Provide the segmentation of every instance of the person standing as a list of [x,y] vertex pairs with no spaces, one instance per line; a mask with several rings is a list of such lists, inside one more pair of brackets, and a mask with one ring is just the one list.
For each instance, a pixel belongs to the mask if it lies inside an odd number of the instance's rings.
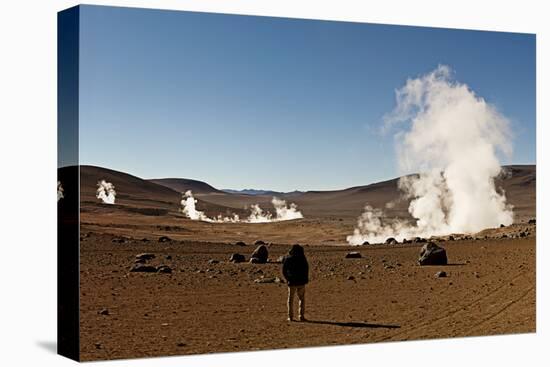
[[306,321],[305,314],[305,287],[309,280],[309,266],[302,246],[296,244],[292,246],[288,255],[283,258],[283,264],[282,269],[283,275],[287,282],[288,288],[288,321],[293,321],[293,306],[295,295],[297,295],[299,302],[299,321]]

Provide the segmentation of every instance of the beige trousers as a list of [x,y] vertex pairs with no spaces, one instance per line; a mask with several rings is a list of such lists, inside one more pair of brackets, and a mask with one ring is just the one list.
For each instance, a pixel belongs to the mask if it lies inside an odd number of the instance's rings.
[[299,302],[299,318],[301,319],[305,318],[305,286],[288,286],[288,318],[292,319],[294,314],[293,309],[294,309],[293,305],[295,296],[297,294]]

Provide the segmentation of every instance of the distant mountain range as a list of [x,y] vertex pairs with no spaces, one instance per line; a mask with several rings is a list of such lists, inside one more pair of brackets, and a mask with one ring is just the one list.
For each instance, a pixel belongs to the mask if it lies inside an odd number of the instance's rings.
[[240,194],[251,195],[258,196],[256,195],[278,196],[292,196],[293,194],[298,195],[298,194],[302,194],[304,192],[296,190],[291,192],[281,192],[268,190],[250,189],[237,190],[233,189],[222,189],[223,192],[234,194]]

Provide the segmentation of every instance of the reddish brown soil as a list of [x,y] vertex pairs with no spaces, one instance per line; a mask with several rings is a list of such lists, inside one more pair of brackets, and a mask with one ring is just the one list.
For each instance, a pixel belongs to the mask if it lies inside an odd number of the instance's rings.
[[[306,251],[310,264],[311,281],[306,292],[308,322],[286,322],[286,286],[282,284],[258,284],[253,281],[258,278],[280,276],[280,264],[235,264],[227,262],[232,252],[238,252],[249,256],[255,247],[186,240],[159,243],[156,236],[138,235],[124,243],[113,243],[113,228],[84,225],[81,232],[85,235],[81,242],[81,358],[87,360],[237,351],[436,338],[535,332],[535,237],[444,242],[451,265],[420,267],[416,262],[421,245],[374,246],[355,248],[340,246],[307,246]],[[172,274],[146,273],[130,273],[136,253],[151,252],[157,256],[150,263],[170,265],[174,270]],[[270,259],[274,260],[288,250],[288,245],[270,245]],[[349,250],[360,250],[363,259],[343,259]],[[441,269],[447,272],[448,278],[437,278],[433,275]],[[209,259],[220,260],[218,264],[208,264]],[[149,242],[140,241],[141,237],[149,237]],[[99,314],[106,308],[108,315]]]

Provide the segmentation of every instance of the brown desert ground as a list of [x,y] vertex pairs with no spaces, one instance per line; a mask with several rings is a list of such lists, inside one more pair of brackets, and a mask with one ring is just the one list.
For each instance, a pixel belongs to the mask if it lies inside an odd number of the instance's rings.
[[[470,236],[455,235],[453,242],[447,238],[433,239],[446,249],[449,262],[447,266],[419,266],[417,262],[422,243],[351,247],[345,244],[345,236],[352,232],[356,219],[369,196],[383,201],[396,196],[393,181],[334,192],[311,192],[295,194],[287,199],[298,204],[306,218],[292,221],[260,224],[232,223],[210,223],[188,220],[179,211],[180,190],[194,188],[198,181],[148,181],[119,172],[89,166],[81,168],[80,283],[81,360],[143,357],[315,346],[534,332],[536,321],[535,290],[536,268],[536,224],[527,221],[535,216],[535,166],[512,166],[517,171],[501,181],[510,202],[517,203],[516,223],[506,227],[492,228]],[[295,242],[304,245],[310,266],[310,281],[306,293],[306,322],[286,322],[287,287],[276,278],[282,278],[279,259]],[[197,191],[198,208],[210,214],[237,212],[253,202],[267,203],[271,197],[227,193],[203,185]],[[234,252],[250,257],[258,239],[268,243],[270,261],[266,264],[233,263],[228,260]],[[116,205],[99,204],[95,196],[96,182],[101,179],[113,182],[117,190]],[[138,254],[151,253],[155,258],[145,261],[146,265],[170,267],[171,273],[130,272]],[[345,259],[349,251],[360,251],[362,258]],[[438,271],[446,271],[447,277],[435,277]],[[166,185],[177,185],[178,192]]]

